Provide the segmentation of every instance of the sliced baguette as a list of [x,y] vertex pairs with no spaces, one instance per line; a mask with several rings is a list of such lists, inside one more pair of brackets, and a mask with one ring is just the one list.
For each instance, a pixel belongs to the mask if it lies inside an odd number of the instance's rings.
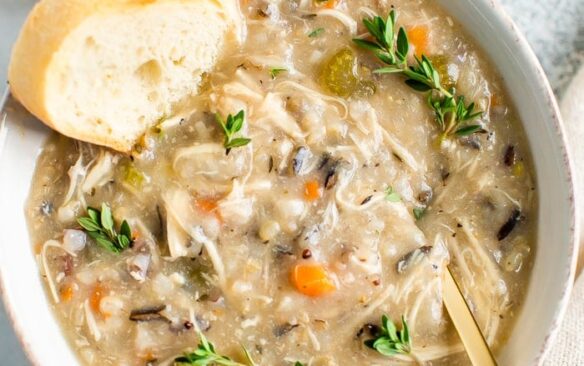
[[208,72],[214,65],[229,35],[237,36],[236,0],[42,0],[33,8],[13,49],[9,72],[10,91],[29,111],[49,126],[69,137],[109,147],[124,152],[130,151],[146,130],[173,112],[173,108],[196,93],[203,73]]

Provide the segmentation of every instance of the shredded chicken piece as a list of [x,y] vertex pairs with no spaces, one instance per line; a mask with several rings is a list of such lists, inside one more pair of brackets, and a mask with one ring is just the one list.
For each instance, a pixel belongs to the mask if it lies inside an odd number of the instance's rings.
[[[188,234],[180,225],[175,218],[173,214],[169,214],[167,217],[167,230],[166,228],[167,235],[167,239],[169,251],[172,258],[176,258],[188,255],[188,252],[193,252],[197,250],[197,248],[192,248],[192,244],[190,240],[190,236]],[[186,251],[188,250],[184,248],[191,248],[195,250]],[[195,252],[191,254],[196,255]]]
[[167,235],[169,250],[172,258],[176,258],[185,256],[194,257],[198,255],[201,249],[202,242],[194,242],[190,240],[191,234],[190,229],[197,224],[196,218],[200,216],[195,213],[190,195],[185,191],[175,189],[163,195],[167,216]]
[[352,18],[348,15],[336,9],[323,9],[317,12],[317,16],[322,16],[333,17],[339,21],[348,28],[350,33],[353,37],[357,32],[357,22]]
[[59,303],[60,299],[59,295],[57,291],[55,283],[47,261],[47,252],[48,248],[56,248],[61,250],[74,257],[77,255],[73,252],[69,251],[61,245],[61,243],[55,240],[47,240],[43,245],[41,251],[41,261],[44,273],[52,296],[55,303]]
[[279,95],[272,93],[268,93],[257,109],[252,115],[252,117],[255,121],[251,120],[255,127],[263,127],[267,122],[280,129],[295,140],[298,141],[304,141],[307,134],[303,133],[295,119],[285,110],[283,100]]
[[84,151],[83,144],[79,142],[79,156],[75,164],[69,169],[68,174],[70,180],[69,187],[62,204],[61,207],[65,207],[73,200],[73,196],[77,193],[77,199],[83,203],[83,206],[86,206],[82,195],[79,191],[79,186],[83,184],[84,179],[87,173],[87,166],[83,166],[83,157]]
[[409,152],[405,147],[401,145],[399,141],[388,132],[387,130],[383,129],[383,135],[385,141],[396,155],[409,167],[415,172],[423,172],[421,167],[417,164],[416,160]]
[[346,102],[341,98],[330,96],[325,95],[316,91],[313,89],[304,86],[294,81],[287,80],[279,83],[274,87],[275,92],[280,92],[287,89],[292,89],[296,90],[301,93],[304,97],[308,97],[330,102],[335,104],[339,106],[339,110],[342,119],[347,118],[349,109]]
[[244,193],[245,184],[241,184],[237,179],[233,181],[232,190],[227,197],[220,202],[219,206],[222,216],[225,220],[233,225],[244,225],[249,222],[253,214],[254,197],[246,197]]
[[[491,316],[491,312],[503,313],[508,304],[508,292],[501,293],[498,285],[502,280],[501,275],[494,260],[485,248],[474,235],[472,231],[472,227],[466,218],[460,218],[462,229],[468,239],[468,242],[473,249],[473,259],[478,260],[481,264],[475,267],[482,269],[482,273],[483,279],[481,287],[481,291],[470,292],[477,308],[482,309],[492,309],[486,315],[486,323],[483,330],[488,343],[493,344],[496,336],[500,321],[500,316]],[[490,286],[489,290],[485,290],[485,286]],[[473,288],[465,284],[465,288]],[[465,278],[461,281],[465,283]]]
[[105,151],[101,151],[99,156],[88,173],[83,181],[81,188],[83,193],[90,193],[95,188],[101,187],[113,178],[115,164],[117,163],[118,157],[113,155],[109,152]]
[[209,239],[204,233],[200,226],[194,228],[189,231],[194,240],[203,244],[210,258],[218,277],[219,285],[224,289],[226,284],[226,279],[224,263],[214,242]]
[[373,18],[378,15],[374,10],[368,7],[362,6],[363,7],[359,7],[358,12],[367,16],[370,18]]

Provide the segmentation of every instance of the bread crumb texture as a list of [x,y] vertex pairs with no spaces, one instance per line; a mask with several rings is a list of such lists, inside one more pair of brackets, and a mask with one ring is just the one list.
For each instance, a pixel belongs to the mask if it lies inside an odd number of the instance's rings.
[[9,72],[9,80],[12,92],[28,110],[48,125],[67,136],[126,152],[130,150],[147,129],[154,125],[164,116],[172,115],[174,108],[196,93],[203,73],[210,71],[218,58],[227,34],[233,27],[233,5],[228,1],[196,0],[191,1],[69,0],[42,0],[32,11],[14,47]]

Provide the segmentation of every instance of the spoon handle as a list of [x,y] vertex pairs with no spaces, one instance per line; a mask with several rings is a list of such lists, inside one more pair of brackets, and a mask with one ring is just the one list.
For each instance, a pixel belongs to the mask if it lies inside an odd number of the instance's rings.
[[444,275],[443,288],[443,299],[445,306],[460,337],[473,366],[497,366],[497,363],[474,317],[465,300],[463,295],[452,274],[449,267]]

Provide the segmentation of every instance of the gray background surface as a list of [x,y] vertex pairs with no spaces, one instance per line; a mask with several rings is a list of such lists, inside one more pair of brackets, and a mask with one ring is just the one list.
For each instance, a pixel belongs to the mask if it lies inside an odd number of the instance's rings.
[[[584,63],[584,0],[500,0],[524,33],[540,59],[559,98],[579,66]],[[0,0],[0,85],[4,85],[6,81],[6,71],[10,52],[10,48],[29,9],[36,2],[31,0]],[[2,303],[0,301],[0,366],[24,366],[29,364],[26,360],[6,317]]]

